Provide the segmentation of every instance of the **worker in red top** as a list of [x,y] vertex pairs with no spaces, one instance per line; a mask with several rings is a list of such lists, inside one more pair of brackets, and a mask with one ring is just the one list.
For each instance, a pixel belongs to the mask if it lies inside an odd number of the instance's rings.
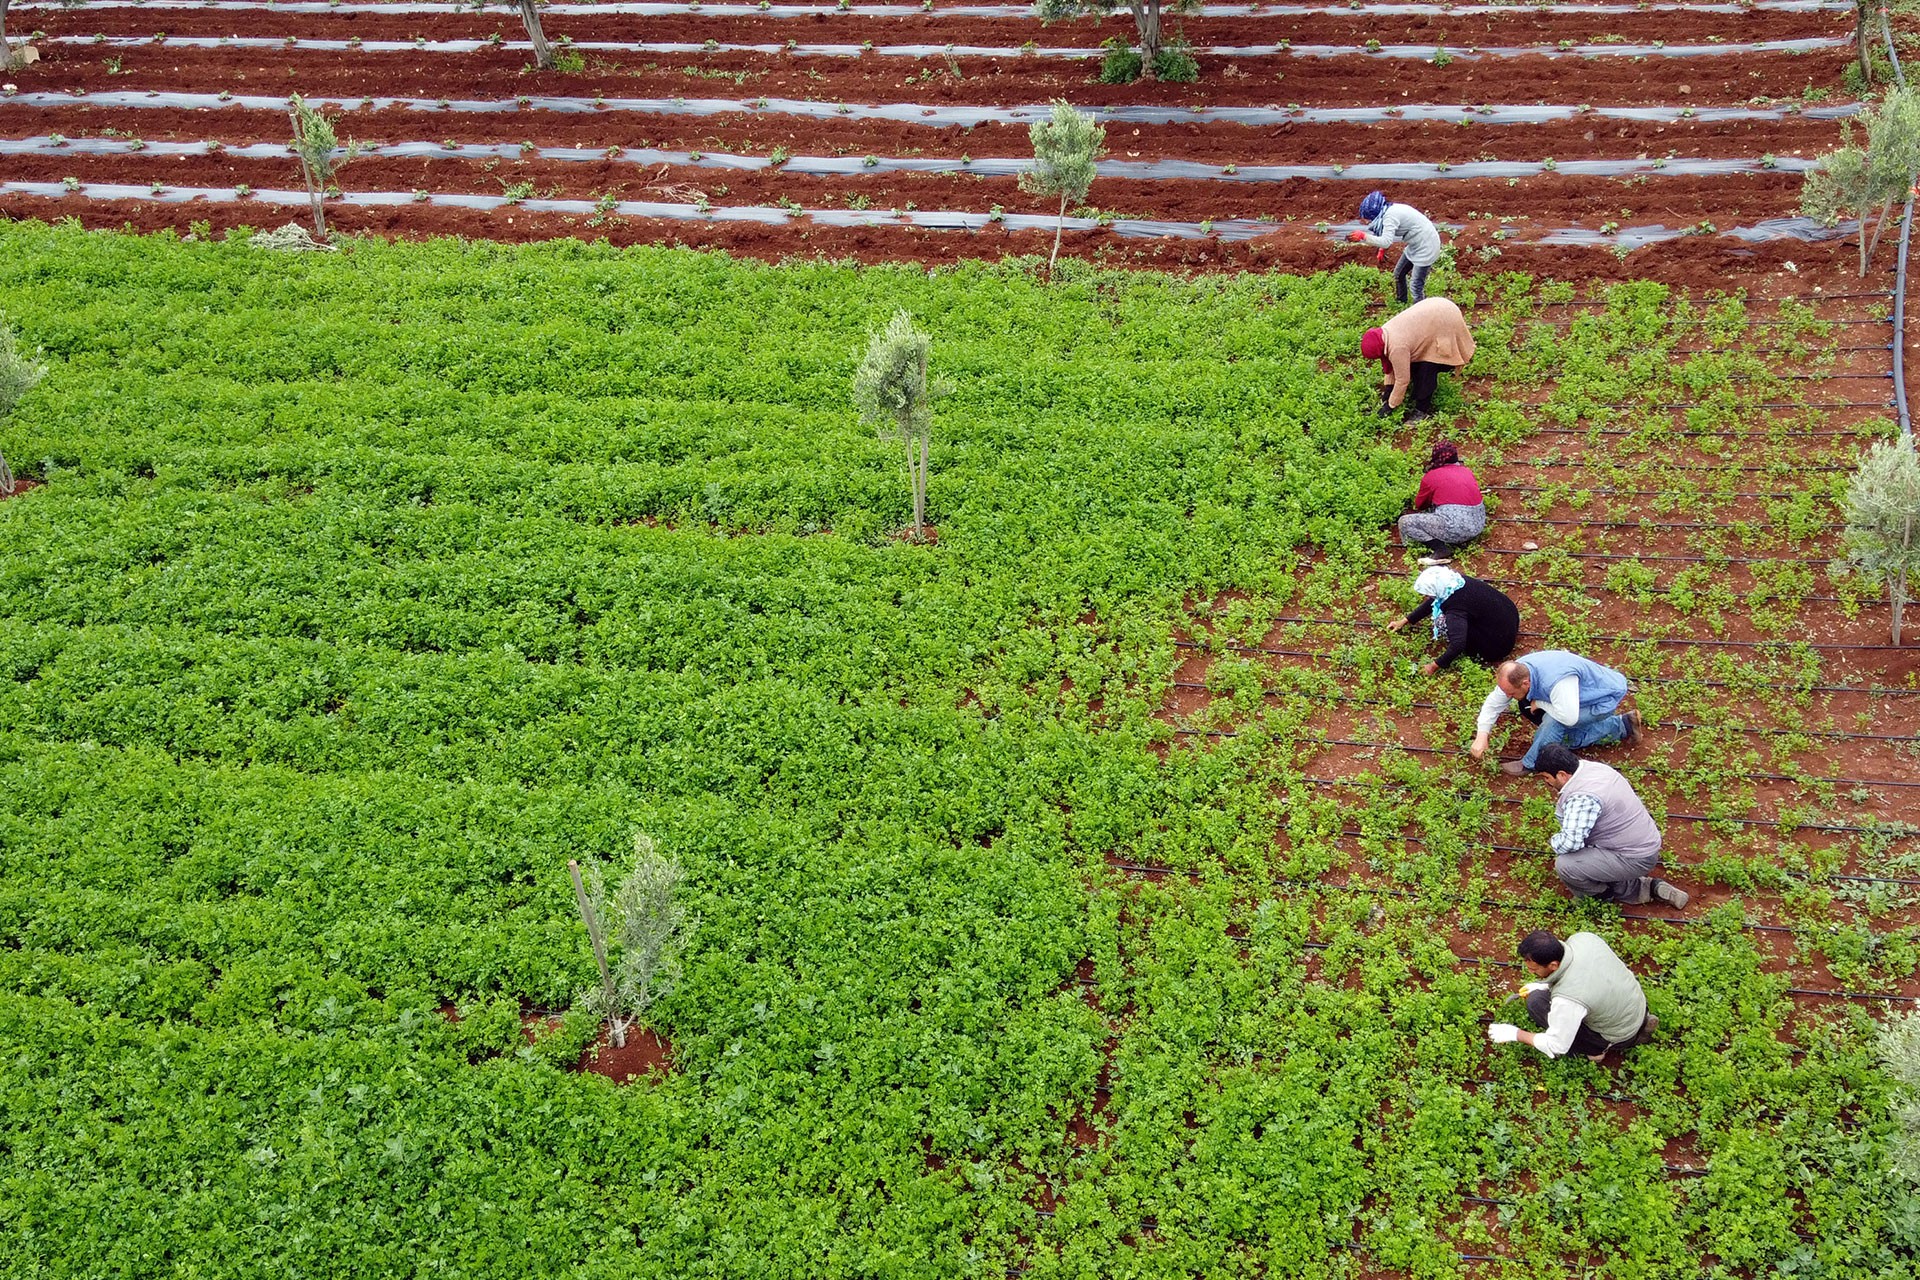
[[1399,519],[1399,533],[1404,545],[1425,544],[1429,552],[1418,561],[1423,566],[1448,563],[1455,553],[1486,529],[1486,508],[1475,474],[1460,459],[1457,447],[1450,440],[1435,443],[1409,514]]

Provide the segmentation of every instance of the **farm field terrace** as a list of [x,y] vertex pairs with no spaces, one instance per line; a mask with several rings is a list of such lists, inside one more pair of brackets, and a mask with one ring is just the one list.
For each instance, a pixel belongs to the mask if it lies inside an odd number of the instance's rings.
[[[1884,298],[1768,302],[1480,276],[1461,281],[1481,352],[1441,405],[1503,508],[1470,573],[1525,576],[1525,625],[1631,670],[1654,728],[1627,770],[1666,821],[1674,876],[1698,893],[1683,921],[1567,902],[1536,850],[1550,827],[1544,786],[1490,775],[1459,754],[1485,673],[1410,678],[1413,641],[1381,636],[1411,577],[1384,529],[1415,485],[1412,435],[1382,432],[1356,340],[1381,307],[1377,272],[1177,278],[1067,264],[1051,286],[1009,266],[761,265],[674,249],[355,240],[331,256],[11,222],[0,229],[0,297],[52,368],[0,441],[31,486],[0,509],[0,1270],[9,1275],[927,1276],[1912,1276],[1920,1218],[1884,1169],[1889,1090],[1870,1053],[1876,1018],[1917,993],[1915,913],[1911,661],[1876,650],[1887,613],[1872,590],[1826,572],[1840,469],[1888,424],[1874,412],[1773,411],[1797,369],[1839,376]],[[565,861],[620,857],[640,828],[683,863],[701,920],[681,987],[655,1014],[671,1064],[622,1084],[578,1067],[595,1029],[561,1013],[594,972]],[[1486,1045],[1521,932],[1596,928],[1646,976],[1660,1038],[1608,1070]],[[928,546],[898,538],[910,501],[897,449],[855,421],[847,387],[864,336],[902,307],[935,336],[935,369],[956,384],[936,412]],[[1610,513],[1619,560],[1581,560]]]

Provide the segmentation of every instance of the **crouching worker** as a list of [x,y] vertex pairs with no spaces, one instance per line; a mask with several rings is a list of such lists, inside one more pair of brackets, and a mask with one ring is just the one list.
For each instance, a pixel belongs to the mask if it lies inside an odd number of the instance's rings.
[[1524,966],[1537,980],[1521,988],[1530,1020],[1542,1030],[1530,1032],[1509,1023],[1494,1023],[1488,1027],[1489,1039],[1496,1043],[1524,1042],[1551,1059],[1573,1051],[1599,1063],[1611,1049],[1625,1049],[1649,1041],[1659,1022],[1649,1013],[1641,984],[1601,936],[1587,932],[1576,932],[1563,942],[1547,931],[1534,931],[1521,940],[1518,950]]
[[1450,299],[1435,297],[1413,304],[1387,321],[1384,325],[1366,330],[1360,343],[1363,357],[1380,361],[1383,371],[1380,416],[1387,416],[1411,395],[1414,407],[1405,420],[1411,423],[1429,417],[1440,373],[1457,371],[1469,362],[1477,349],[1460,310]]
[[1434,641],[1445,641],[1445,651],[1419,668],[1422,673],[1433,676],[1464,655],[1490,666],[1502,660],[1511,652],[1519,632],[1519,616],[1516,604],[1491,584],[1465,576],[1443,565],[1424,568],[1413,585],[1423,599],[1406,617],[1390,625],[1396,632],[1432,617]]
[[1433,446],[1410,511],[1399,518],[1398,529],[1404,545],[1425,544],[1428,554],[1419,559],[1423,566],[1449,563],[1456,552],[1484,532],[1487,522],[1485,500],[1472,470],[1461,461],[1457,445],[1443,440]]
[[1560,829],[1550,839],[1556,876],[1575,897],[1590,897],[1625,905],[1642,905],[1656,900],[1677,909],[1686,907],[1690,895],[1650,873],[1659,866],[1663,835],[1628,781],[1617,771],[1599,762],[1581,759],[1563,745],[1550,744],[1540,748],[1536,768],[1560,792],[1555,807]]
[[1501,769],[1516,777],[1536,767],[1538,753],[1545,745],[1563,743],[1571,748],[1631,742],[1639,733],[1640,719],[1637,712],[1620,713],[1616,710],[1631,688],[1621,672],[1566,651],[1547,649],[1501,664],[1496,673],[1496,685],[1482,704],[1469,754],[1479,761],[1489,748],[1491,732],[1511,700],[1537,728],[1530,748],[1519,760],[1503,762]]

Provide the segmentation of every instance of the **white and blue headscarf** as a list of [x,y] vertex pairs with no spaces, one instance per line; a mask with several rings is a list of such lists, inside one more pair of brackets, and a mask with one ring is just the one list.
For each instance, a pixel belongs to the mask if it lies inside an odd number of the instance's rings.
[[1456,591],[1465,585],[1465,578],[1454,570],[1441,566],[1432,566],[1422,571],[1414,585],[1416,592],[1434,598],[1431,616],[1434,639],[1444,639],[1444,622],[1441,611],[1445,601]]

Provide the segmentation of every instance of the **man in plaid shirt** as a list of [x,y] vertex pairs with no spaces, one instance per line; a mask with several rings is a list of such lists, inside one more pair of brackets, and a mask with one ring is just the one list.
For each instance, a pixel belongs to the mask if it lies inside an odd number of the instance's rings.
[[1686,907],[1690,895],[1650,873],[1659,866],[1662,833],[1626,779],[1618,771],[1595,761],[1583,761],[1565,746],[1554,743],[1540,747],[1535,771],[1548,777],[1560,794],[1555,808],[1561,828],[1548,841],[1555,856],[1555,874],[1576,897],[1594,897],[1628,906],[1658,901],[1677,909]]

